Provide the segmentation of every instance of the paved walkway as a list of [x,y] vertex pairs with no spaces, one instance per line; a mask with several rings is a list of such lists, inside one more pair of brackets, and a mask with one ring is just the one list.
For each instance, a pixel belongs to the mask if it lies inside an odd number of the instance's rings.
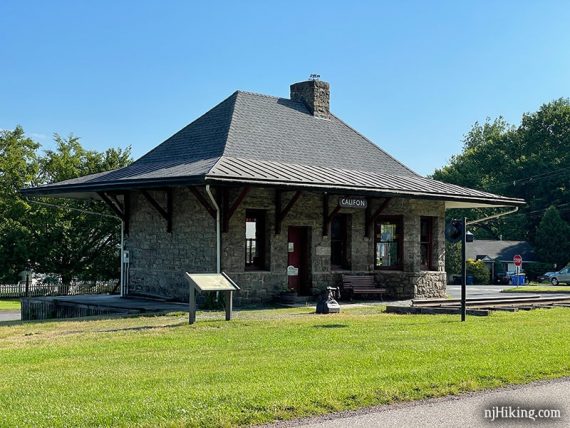
[[1,311],[0,312],[0,322],[5,321],[15,321],[20,320],[21,316],[21,314],[19,310],[15,311],[9,310],[3,310]]
[[[384,406],[322,417],[277,424],[274,426],[295,426],[309,428],[335,428],[404,427],[408,428],[421,427],[507,427],[519,426],[570,427],[570,377],[558,380],[531,384],[457,396],[426,400],[416,402]],[[519,415],[524,410],[535,410],[535,417],[540,409],[560,410],[561,418],[536,419],[522,418],[498,418],[494,421],[485,417],[485,411],[502,411],[504,415],[514,416],[518,407]]]

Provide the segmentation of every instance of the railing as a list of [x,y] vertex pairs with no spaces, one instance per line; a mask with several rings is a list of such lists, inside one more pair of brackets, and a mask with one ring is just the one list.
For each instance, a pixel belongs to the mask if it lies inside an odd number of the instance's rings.
[[52,296],[79,295],[82,294],[110,294],[117,293],[119,288],[117,285],[118,281],[79,281],[73,282],[69,285],[35,282],[30,283],[27,288],[25,282],[21,282],[16,284],[0,284],[0,298],[6,298]]

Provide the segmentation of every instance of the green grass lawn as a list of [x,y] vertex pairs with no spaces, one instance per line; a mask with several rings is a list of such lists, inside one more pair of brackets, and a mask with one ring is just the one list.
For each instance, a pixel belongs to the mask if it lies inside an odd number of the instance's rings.
[[533,284],[529,285],[522,286],[514,287],[502,290],[502,292],[507,293],[519,292],[520,293],[570,293],[570,286],[564,286],[542,285],[536,285]]
[[9,299],[11,300],[5,299],[0,299],[0,311],[3,310],[20,310],[20,300],[18,299]]
[[18,323],[0,327],[0,426],[225,426],[253,424],[406,400],[412,400],[570,375],[570,309],[560,308],[509,313],[495,313],[488,317],[469,317],[467,323],[460,323],[457,316],[407,315],[384,314],[379,306],[354,306],[337,315],[315,315],[312,308],[279,309],[238,312],[234,321],[225,322],[221,313],[211,314],[198,313],[198,323],[188,326],[184,315],[57,322]]

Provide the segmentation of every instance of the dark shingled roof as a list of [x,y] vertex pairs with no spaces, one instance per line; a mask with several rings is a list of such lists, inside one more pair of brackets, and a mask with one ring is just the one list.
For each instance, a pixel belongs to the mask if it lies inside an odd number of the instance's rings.
[[483,256],[487,256],[492,259],[497,259],[506,262],[512,262],[514,255],[521,255],[524,262],[528,262],[537,261],[537,257],[531,245],[526,241],[490,240],[479,240],[475,239],[473,242],[467,243],[466,248],[467,258],[474,259],[482,258]]
[[194,121],[129,166],[120,169],[22,190],[24,194],[85,195],[95,191],[176,185],[224,182],[253,183],[264,185],[278,184],[293,187],[362,191],[387,195],[406,195],[502,205],[520,205],[523,201],[465,188],[421,177],[333,115],[328,119],[314,117],[302,102],[246,92],[238,91]]

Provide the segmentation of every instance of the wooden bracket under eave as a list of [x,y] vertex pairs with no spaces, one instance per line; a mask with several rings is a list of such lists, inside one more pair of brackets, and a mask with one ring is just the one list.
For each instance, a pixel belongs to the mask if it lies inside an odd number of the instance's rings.
[[282,211],[281,209],[282,197],[282,191],[278,189],[275,192],[275,234],[277,235],[281,233],[281,226],[283,221],[289,212],[301,196],[302,192],[297,190],[289,202]]
[[127,236],[129,233],[130,207],[130,196],[129,192],[123,193],[124,201],[122,205],[115,195],[106,194],[105,192],[96,192],[99,196],[116,215],[123,221],[124,227],[124,232]]
[[365,215],[365,237],[370,237],[370,229],[372,225],[377,218],[386,208],[390,202],[392,198],[385,198],[377,210],[371,215],[370,212],[371,200],[368,200],[368,203]]
[[329,213],[329,197],[327,193],[323,193],[323,206],[322,229],[322,237],[328,236],[330,228],[330,225],[335,215],[337,215],[341,208],[339,204],[334,208],[332,212]]
[[167,224],[167,232],[170,233],[172,232],[172,216],[173,206],[172,189],[170,188],[165,189],[166,195],[166,209],[160,206],[160,204],[145,190],[140,191],[146,199],[161,216],[166,220]]
[[237,198],[234,201],[230,207],[229,202],[229,188],[221,188],[222,210],[222,231],[226,234],[229,230],[229,222],[231,218],[246,196],[249,192],[251,188],[249,186],[245,186],[241,191]]
[[189,190],[210,215],[213,219],[216,219],[216,211],[209,202],[203,194],[195,187],[188,187]]

